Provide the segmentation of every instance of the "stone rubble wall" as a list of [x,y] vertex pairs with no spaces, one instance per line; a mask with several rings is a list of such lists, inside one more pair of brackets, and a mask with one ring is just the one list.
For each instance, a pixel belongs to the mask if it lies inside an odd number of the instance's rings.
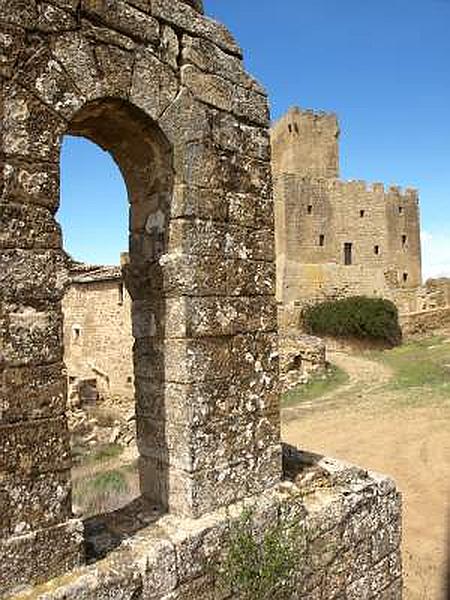
[[14,600],[106,600],[111,598],[133,600],[224,600],[239,597],[218,587],[215,575],[220,559],[227,550],[227,536],[230,525],[240,518],[244,509],[251,512],[256,536],[263,538],[266,530],[278,522],[287,527],[295,525],[298,531],[298,569],[295,575],[298,600],[334,599],[339,600],[400,600],[402,596],[402,572],[400,548],[401,534],[401,498],[392,481],[385,477],[330,459],[306,453],[287,447],[285,451],[286,480],[260,495],[194,520],[167,516],[137,533],[106,558],[32,591],[17,594]]
[[326,371],[328,364],[326,358],[326,347],[325,342],[318,337],[296,333],[285,333],[280,333],[279,343],[280,363],[280,391],[285,392],[299,385],[305,384],[310,380],[313,375],[318,375]]

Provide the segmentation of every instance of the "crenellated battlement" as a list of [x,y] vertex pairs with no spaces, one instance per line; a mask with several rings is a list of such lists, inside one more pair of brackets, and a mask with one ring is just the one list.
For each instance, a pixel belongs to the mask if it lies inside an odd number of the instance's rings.
[[379,182],[368,182],[364,180],[348,180],[332,179],[325,177],[317,177],[306,175],[300,176],[293,173],[281,173],[274,175],[273,179],[275,184],[304,185],[314,186],[325,190],[343,194],[348,193],[361,195],[366,194],[382,198],[385,201],[391,201],[402,202],[406,204],[417,204],[419,201],[419,191],[414,188],[389,185]]

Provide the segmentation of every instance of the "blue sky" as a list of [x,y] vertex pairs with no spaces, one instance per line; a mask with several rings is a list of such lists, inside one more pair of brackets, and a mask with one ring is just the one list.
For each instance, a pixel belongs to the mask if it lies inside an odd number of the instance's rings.
[[[341,174],[344,179],[363,179],[419,188],[421,201],[424,265],[424,276],[450,273],[450,0],[281,0],[275,4],[272,0],[205,0],[206,12],[228,26],[244,49],[246,66],[267,88],[274,120],[292,105],[338,112],[341,128]],[[127,206],[125,189],[119,173],[107,154],[83,140],[67,138],[64,144],[62,163],[62,203],[60,217],[65,235],[66,249],[78,258],[93,262],[117,262],[118,255],[127,245]]]

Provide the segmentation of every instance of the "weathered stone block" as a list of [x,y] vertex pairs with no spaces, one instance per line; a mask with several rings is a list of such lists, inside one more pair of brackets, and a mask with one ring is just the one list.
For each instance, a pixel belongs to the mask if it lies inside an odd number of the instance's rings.
[[13,366],[48,364],[56,363],[62,360],[62,314],[56,310],[51,311],[47,310],[43,311],[26,306],[9,310],[5,307],[0,307],[0,346],[3,359]]
[[[175,148],[181,147],[181,157],[184,145],[192,142],[206,140],[211,137],[211,127],[209,121],[209,108],[195,99],[194,95],[185,87],[181,87],[177,95],[166,109],[159,122],[160,125],[165,134]],[[194,180],[186,182],[191,186],[195,184]],[[212,190],[214,189],[211,185],[208,189]]]
[[209,105],[244,118],[248,122],[259,125],[267,126],[269,122],[269,114],[267,98],[265,95],[258,93],[251,89],[245,88],[230,81],[216,74],[205,73],[201,71],[193,65],[188,64],[181,68],[181,82],[191,90],[195,97]]
[[11,78],[14,73],[14,68],[17,59],[21,51],[23,50],[25,41],[25,31],[21,28],[10,25],[2,24],[0,27],[0,74],[6,78]]
[[0,287],[2,291],[2,302],[14,303],[32,306],[38,309],[45,309],[61,300],[65,289],[66,260],[62,252],[52,250],[39,252],[28,250],[3,250],[0,259]]
[[171,592],[177,586],[178,580],[178,576],[176,566],[176,561],[175,550],[172,543],[167,540],[157,540],[146,553],[142,576],[143,583],[142,590],[142,596],[144,600],[150,600],[159,598],[164,594]]
[[67,423],[64,417],[59,418],[0,426],[0,471],[15,474],[38,474],[52,471],[69,469],[71,465],[71,458]]
[[57,165],[35,162],[30,163],[22,161],[13,157],[7,157],[1,165],[1,169],[3,177],[2,183],[1,202],[4,203],[30,204],[42,206],[48,209],[53,215],[59,207],[59,174]]
[[55,113],[51,111],[33,95],[13,82],[6,82],[3,91],[4,96],[2,121],[3,129],[0,141],[1,145],[1,151],[6,154],[17,155],[57,163],[59,159],[60,137],[65,132],[66,126],[63,120],[58,121]]
[[5,204],[0,204],[0,248],[43,249],[60,248],[62,244],[61,229],[49,211],[40,207],[31,207],[28,205],[7,203]]
[[191,516],[195,518],[210,511],[213,506],[226,506],[246,496],[260,493],[264,489],[276,484],[281,475],[281,448],[275,448],[262,453],[258,457],[254,456],[251,460],[241,463],[223,464],[216,464],[216,468],[192,473],[177,469],[171,468],[169,472],[170,510],[177,514]]
[[157,382],[163,381],[164,377],[165,353],[164,342],[157,338],[137,338],[135,342],[133,350],[134,356],[134,373],[136,378],[148,379]]
[[99,43],[102,44],[111,45],[129,51],[134,51],[137,46],[137,42],[133,39],[116,31],[102,25],[98,23],[94,23],[86,18],[81,18],[81,26],[83,34],[91,43],[95,45]]
[[131,87],[132,76],[134,61],[134,54],[111,45],[98,45],[95,49],[94,53],[102,75],[104,93],[108,96],[113,97],[117,96],[123,98],[128,98]]
[[201,337],[218,335],[223,336],[255,331],[275,331],[277,326],[277,314],[276,303],[272,296],[226,298],[222,297],[185,297],[167,299],[166,307],[166,321],[165,336],[170,337]]
[[[40,47],[29,51],[30,56],[25,64],[27,65],[20,73],[20,82],[29,89],[47,105],[51,107],[63,117],[69,120],[77,110],[80,109],[83,103],[83,98],[59,62],[55,60],[48,48],[44,47]],[[54,7],[50,7],[55,11]]]
[[231,55],[225,52],[215,44],[205,39],[184,35],[182,39],[182,44],[181,65],[190,64],[194,65],[204,72],[216,74],[220,73],[221,77],[225,78],[234,83],[263,93],[261,86],[244,70],[242,60],[236,56]]
[[62,9],[49,3],[44,2],[44,3],[38,5],[37,29],[46,33],[56,33],[75,29],[78,24],[75,14]]
[[228,151],[263,161],[270,162],[270,138],[267,129],[261,126],[254,126],[243,122],[239,117],[224,111],[211,108],[209,109],[213,143],[222,149]]
[[258,392],[249,391],[233,379],[227,379],[184,384],[172,383],[166,384],[164,405],[167,418],[179,423],[188,422],[195,426],[199,426],[208,421],[216,419],[234,418],[238,419],[245,415],[248,420],[249,426],[257,419],[259,415],[268,414],[273,415],[278,407],[279,398],[275,391],[270,395],[270,403],[268,393],[262,394]]
[[275,288],[275,267],[273,263],[240,259],[232,259],[227,263],[227,290],[230,295],[237,296],[248,296],[269,295],[274,294]]
[[51,48],[54,56],[62,65],[76,87],[81,93],[85,100],[92,100],[99,97],[102,97],[103,93],[101,82],[101,78],[96,65],[93,48],[86,37],[80,31],[64,33],[56,37],[52,41]]
[[2,386],[2,393],[0,411],[0,423],[12,423],[20,421],[57,417],[63,415],[66,405],[66,381],[63,363],[45,366],[8,368],[3,369],[0,378]]
[[171,221],[169,228],[168,252],[176,254],[188,254],[202,256],[223,256],[225,253],[225,246],[226,228],[225,224],[219,224],[211,220],[189,219],[177,219]]
[[[171,68],[161,61],[152,53],[148,51],[143,51],[137,55],[134,67],[130,97],[131,101],[153,119],[158,119],[176,97],[179,87],[178,81]],[[153,90],[150,95],[147,90]]]
[[37,16],[36,0],[0,0],[0,12],[7,24],[12,24],[31,29],[35,27]]
[[200,188],[186,184],[177,184],[174,189],[171,207],[171,218],[189,217],[193,217],[201,219],[209,219],[224,222],[227,218],[227,204],[224,191]]
[[38,528],[56,525],[71,517],[71,480],[70,471],[64,471],[29,477],[22,477],[13,475],[7,476],[2,480],[2,502],[0,506],[1,523],[0,528],[0,538],[12,535],[24,535]]
[[[178,29],[184,30],[199,37],[206,38],[229,53],[241,56],[241,50],[238,46],[228,30],[222,25],[206,17],[199,15],[197,10],[192,8],[182,1],[176,0],[152,0],[151,8],[152,14],[156,18],[169,23]],[[198,0],[191,0],[195,2]]]
[[226,337],[215,337],[210,338],[203,338],[179,340],[172,339],[165,342],[165,377],[167,382],[184,383],[214,379],[220,379],[227,376],[230,358],[229,341]]
[[230,258],[239,259],[263,260],[271,263],[274,259],[275,251],[274,247],[275,243],[273,231],[269,228],[265,229],[251,229],[237,225],[230,225],[226,234],[225,243],[225,255]]
[[2,591],[5,595],[9,592],[14,598],[14,590],[30,584],[38,584],[63,574],[81,565],[83,560],[83,528],[81,523],[75,519],[64,524],[44,529],[22,536],[13,537],[0,543],[0,556]]
[[140,10],[137,10],[127,2],[121,0],[117,0],[113,3],[103,0],[82,0],[81,5],[82,13],[103,23],[109,27],[147,44],[152,44],[157,45],[159,40],[159,25],[158,21]]
[[[206,257],[199,261],[197,257],[186,255],[173,255],[169,254],[163,256],[160,260],[163,272],[163,288],[167,296],[177,296],[181,294],[196,296],[223,295],[227,293],[228,280],[234,281],[236,271],[234,261],[222,259],[215,257]],[[243,295],[239,293],[235,295]]]

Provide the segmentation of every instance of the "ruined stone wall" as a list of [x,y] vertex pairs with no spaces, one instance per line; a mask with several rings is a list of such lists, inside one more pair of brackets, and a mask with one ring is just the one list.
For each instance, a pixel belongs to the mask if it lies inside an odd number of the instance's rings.
[[401,600],[403,583],[400,548],[401,536],[401,499],[392,481],[380,475],[313,454],[299,452],[288,446],[285,450],[285,481],[272,489],[229,507],[228,512],[216,511],[196,520],[178,518],[170,514],[139,530],[133,539],[96,564],[80,569],[35,591],[21,595],[17,600],[49,600],[61,598],[68,600],[107,600],[114,598],[141,600],[209,600],[213,598],[237,600],[240,596],[218,581],[216,574],[220,567],[220,558],[225,556],[230,546],[229,528],[242,519],[243,510],[252,515],[252,530],[256,539],[263,540],[267,531],[277,527],[296,529],[295,570],[292,580],[295,597],[304,600],[332,599],[360,600],[365,597],[374,600]]
[[[396,293],[419,288],[421,281],[421,260],[418,199],[416,191],[407,189],[403,192],[397,187],[384,188],[382,184],[369,185],[361,181],[344,182],[337,179],[337,170],[324,176],[325,168],[311,168],[311,159],[315,164],[319,159],[310,149],[311,139],[316,140],[316,151],[322,158],[322,165],[329,164],[331,138],[337,143],[337,124],[334,115],[320,115],[315,117],[314,123],[320,123],[322,134],[311,136],[311,128],[299,129],[295,141],[286,126],[292,121],[299,118],[307,123],[313,118],[309,112],[299,113],[298,109],[293,109],[272,129],[272,147],[276,146],[273,162],[275,197],[277,278],[277,299],[284,304],[314,302],[326,298],[362,294],[370,296],[382,296],[396,301]],[[322,142],[322,136],[326,136],[327,143]],[[346,247],[351,256],[346,258]]]
[[281,476],[280,419],[279,411],[273,225],[268,102],[264,89],[244,71],[241,50],[225,27],[201,14],[201,3],[176,0],[59,1],[14,0],[0,4],[0,117],[0,366],[1,388],[0,443],[0,556],[2,592],[60,574],[83,561],[82,525],[71,515],[70,449],[66,415],[66,381],[63,362],[64,255],[60,228],[54,217],[59,204],[59,166],[61,139],[66,134],[85,136],[112,154],[125,178],[130,204],[130,261],[124,279],[133,302],[134,370],[141,491],[146,500],[180,515],[197,516],[273,485]]
[[131,299],[120,278],[81,282],[73,281],[65,294],[62,305],[64,317],[64,359],[70,384],[75,379],[96,379],[98,392],[107,400],[134,401],[133,366],[132,350],[133,342],[131,319]]

